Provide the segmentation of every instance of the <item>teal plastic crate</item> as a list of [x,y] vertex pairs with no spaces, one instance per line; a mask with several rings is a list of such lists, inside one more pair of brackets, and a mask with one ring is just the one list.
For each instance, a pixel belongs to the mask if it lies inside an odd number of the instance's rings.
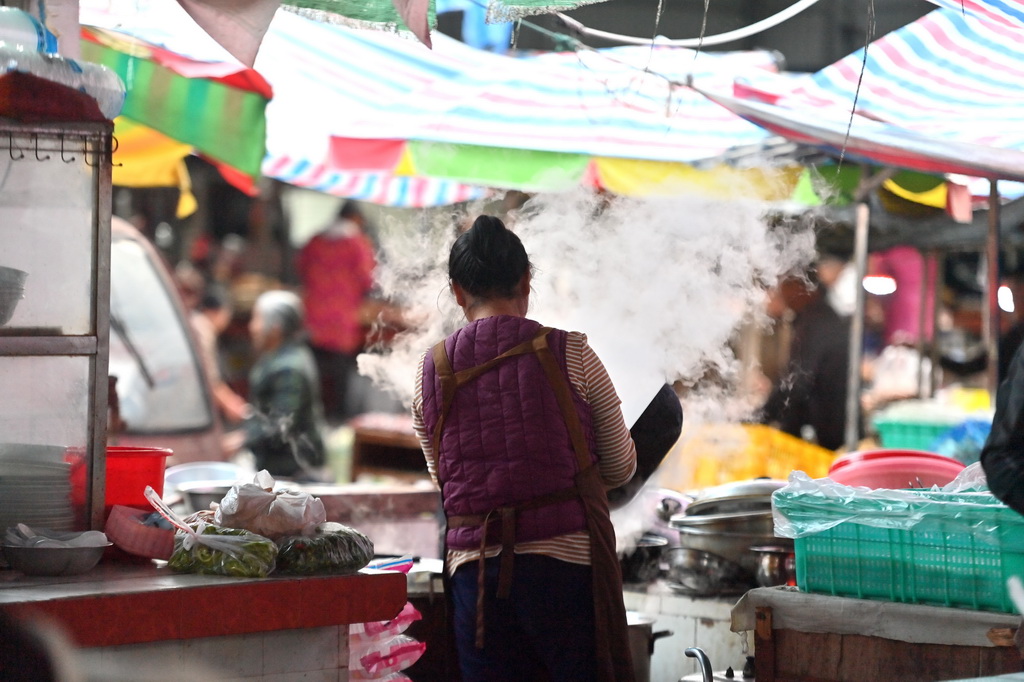
[[[915,516],[921,519],[910,528],[882,527],[848,519],[826,530],[794,539],[797,586],[807,592],[849,597],[1016,613],[1005,584],[1010,575],[1024,576],[1024,518],[991,497],[911,491],[923,499],[919,508],[899,502],[887,511],[882,504],[876,511],[865,505],[861,518],[873,524],[884,523],[887,514],[892,514],[896,526]],[[780,508],[795,511],[795,515],[813,514],[817,503],[823,520],[836,511],[835,501],[802,496],[781,500]],[[976,504],[979,499],[987,499],[991,504]]]
[[878,431],[880,443],[884,448],[898,448],[930,451],[939,437],[956,427],[959,422],[917,422],[878,418],[873,421],[874,425]]

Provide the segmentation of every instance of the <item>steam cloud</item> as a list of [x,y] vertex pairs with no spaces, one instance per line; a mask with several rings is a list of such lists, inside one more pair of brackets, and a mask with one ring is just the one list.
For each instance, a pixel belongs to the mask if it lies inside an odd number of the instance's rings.
[[[703,392],[697,381],[706,375],[734,376],[739,365],[728,343],[743,321],[763,322],[764,291],[782,274],[813,259],[815,237],[809,228],[766,228],[764,202],[734,198],[726,201],[686,195],[671,198],[617,199],[604,208],[602,198],[582,189],[573,193],[536,196],[506,222],[519,234],[535,267],[530,317],[545,324],[585,332],[622,394],[630,392],[621,386],[637,376],[657,378],[636,412],[636,417],[663,381],[680,381],[696,389],[688,400],[688,422],[700,413],[700,396],[712,395],[717,412],[726,396],[720,384]],[[456,235],[454,221],[444,216],[412,236],[406,231],[383,242],[384,262],[376,275],[383,294],[406,308],[413,327],[397,336],[386,354],[365,354],[359,358],[360,371],[410,405],[416,364],[422,352],[466,322],[447,288],[447,255]]]

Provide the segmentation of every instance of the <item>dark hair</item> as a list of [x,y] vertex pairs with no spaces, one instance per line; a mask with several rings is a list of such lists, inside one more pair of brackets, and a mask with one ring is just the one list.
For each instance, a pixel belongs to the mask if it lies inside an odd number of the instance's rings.
[[517,235],[507,229],[501,220],[494,216],[482,215],[477,217],[470,229],[458,237],[452,247],[449,258],[449,278],[472,295],[481,298],[511,298],[515,296],[517,287],[523,276],[529,272],[531,267],[526,251]]
[[357,203],[351,200],[346,200],[341,207],[337,216],[342,219],[352,219],[358,217],[362,219],[363,215]]

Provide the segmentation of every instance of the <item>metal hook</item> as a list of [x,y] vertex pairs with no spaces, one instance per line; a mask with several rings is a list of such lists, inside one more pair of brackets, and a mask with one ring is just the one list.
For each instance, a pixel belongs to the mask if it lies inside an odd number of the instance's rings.
[[119,146],[119,141],[116,137],[112,135],[111,138],[112,142],[112,146],[110,152],[110,159],[112,167],[122,167],[124,163],[113,163],[113,157],[114,153],[118,150]]
[[[24,152],[15,146],[13,138],[13,133],[9,133],[9,153],[12,160],[22,160],[25,156]],[[20,154],[16,157],[14,153],[17,149]]]
[[97,158],[97,163],[90,163],[89,137],[85,135],[82,135],[83,142],[84,158],[85,164],[90,167],[99,167],[100,164],[99,159],[99,152],[94,148],[91,153]]
[[39,137],[38,133],[33,135],[35,150],[35,156],[37,161],[46,161],[50,159],[52,155],[48,154],[44,156],[40,156],[39,143]]
[[65,158],[65,134],[61,132],[60,136],[61,150],[61,160],[66,163],[71,163],[76,160],[76,156],[70,156],[70,158]]

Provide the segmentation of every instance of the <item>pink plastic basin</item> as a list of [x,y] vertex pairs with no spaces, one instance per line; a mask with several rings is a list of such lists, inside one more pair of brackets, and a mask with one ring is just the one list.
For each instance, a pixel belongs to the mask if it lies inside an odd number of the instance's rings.
[[942,486],[953,480],[964,467],[961,462],[939,454],[912,450],[894,449],[888,450],[883,449],[849,453],[837,459],[830,468],[829,476],[833,481],[846,485],[893,489]]

